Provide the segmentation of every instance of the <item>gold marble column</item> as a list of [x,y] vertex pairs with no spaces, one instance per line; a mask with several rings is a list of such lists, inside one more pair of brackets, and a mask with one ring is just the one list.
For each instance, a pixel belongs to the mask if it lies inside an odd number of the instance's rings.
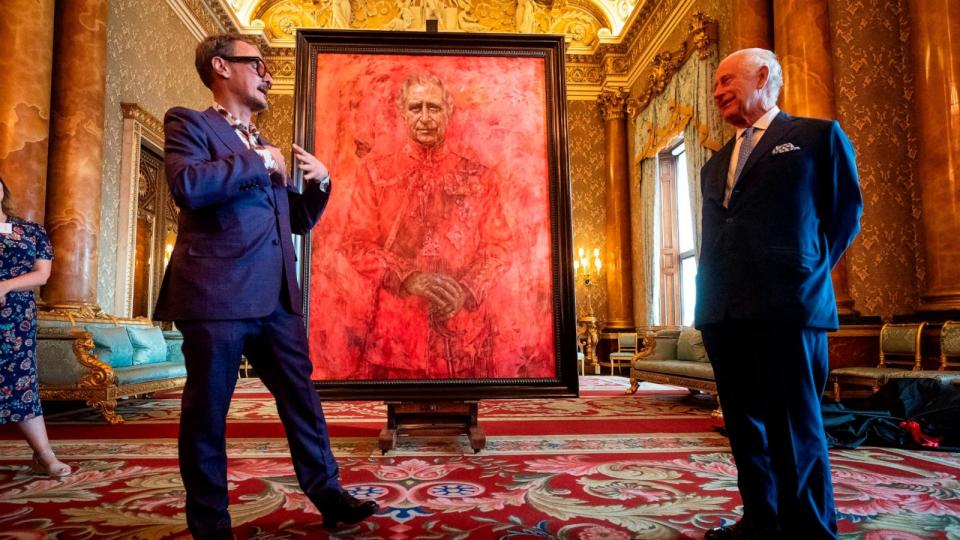
[[[818,118],[833,119],[837,118],[834,94],[834,84],[830,43],[830,30],[827,0],[778,0],[774,5],[774,24],[775,50],[783,67],[784,83],[781,99],[785,111],[792,115]],[[841,317],[859,316],[849,292],[845,257],[833,269],[832,276],[838,311]]]
[[55,43],[50,158],[46,207],[46,225],[57,256],[51,276],[43,291],[47,309],[97,310],[97,273],[101,191],[106,61],[107,0],[57,0],[56,5],[57,34]]
[[771,49],[772,45],[771,34],[771,11],[770,0],[731,0],[730,5],[732,16],[732,51],[755,47]]
[[601,110],[605,127],[605,174],[607,186],[606,243],[603,261],[605,267],[608,299],[605,331],[631,330],[635,327],[633,319],[633,308],[629,174],[627,131],[627,109],[629,97],[627,88],[603,92],[598,98],[598,104]]
[[10,188],[15,210],[22,217],[43,224],[43,218],[47,176],[55,0],[4,0],[0,6],[0,43],[5,43],[5,51],[0,57],[0,175]]
[[960,100],[957,95],[960,84],[960,4],[954,0],[929,0],[922,2],[909,2],[911,47],[915,73],[915,96],[917,127],[919,135],[915,177],[921,189],[922,221],[926,267],[926,278],[920,292],[920,311],[960,311]]

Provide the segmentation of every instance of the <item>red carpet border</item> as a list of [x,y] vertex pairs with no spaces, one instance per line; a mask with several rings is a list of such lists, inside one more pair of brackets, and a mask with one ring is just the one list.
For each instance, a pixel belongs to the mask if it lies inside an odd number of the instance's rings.
[[[384,510],[366,522],[336,531],[330,538],[385,539],[551,538],[587,540],[701,538],[705,529],[738,519],[739,505],[734,468],[726,439],[710,429],[712,400],[669,387],[645,385],[636,396],[625,396],[626,380],[618,377],[586,377],[580,399],[538,400],[494,400],[481,402],[481,424],[488,432],[487,448],[474,455],[464,438],[400,438],[397,449],[381,456],[375,437],[385,421],[384,404],[369,402],[325,403],[345,487],[357,496],[376,499]],[[48,426],[59,454],[78,471],[60,482],[29,473],[29,450],[12,429],[0,431],[0,538],[185,538],[182,487],[176,461],[176,426],[179,404],[173,394],[146,400],[126,400],[119,406],[128,423],[109,427],[87,410],[48,415]],[[831,452],[842,538],[863,540],[960,538],[960,454],[866,448]],[[243,380],[231,407],[230,460],[231,511],[237,537],[264,540],[328,537],[317,512],[298,489],[271,397],[254,381]]]

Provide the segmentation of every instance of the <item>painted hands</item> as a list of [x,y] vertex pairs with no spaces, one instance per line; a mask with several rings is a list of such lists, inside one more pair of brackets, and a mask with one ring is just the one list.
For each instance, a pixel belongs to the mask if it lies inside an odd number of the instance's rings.
[[467,299],[467,290],[461,286],[457,280],[442,274],[427,272],[414,272],[402,284],[401,289],[408,294],[423,297],[430,303],[430,313],[441,320],[450,319],[462,308]]

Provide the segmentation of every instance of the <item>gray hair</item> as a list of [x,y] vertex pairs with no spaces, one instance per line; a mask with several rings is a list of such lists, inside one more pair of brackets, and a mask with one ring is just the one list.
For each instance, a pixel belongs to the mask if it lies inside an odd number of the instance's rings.
[[776,105],[783,83],[782,68],[775,53],[769,50],[760,48],[750,48],[737,51],[732,54],[742,56],[743,68],[752,74],[756,73],[763,67],[768,67],[768,79],[761,91],[764,109],[768,110]]
[[444,104],[446,106],[448,115],[453,113],[454,106],[453,99],[440,78],[433,74],[428,72],[423,72],[410,75],[404,80],[397,98],[397,105],[402,111],[405,107],[407,94],[411,86],[437,86],[442,92]]

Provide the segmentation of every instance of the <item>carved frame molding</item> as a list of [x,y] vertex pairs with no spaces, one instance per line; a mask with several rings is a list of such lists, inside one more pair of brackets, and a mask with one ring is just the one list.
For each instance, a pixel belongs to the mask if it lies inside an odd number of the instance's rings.
[[120,103],[123,116],[122,127],[120,186],[118,210],[118,231],[117,264],[115,280],[115,297],[112,313],[122,317],[132,317],[133,292],[136,256],[136,227],[139,187],[139,174],[141,158],[141,149],[145,146],[159,155],[163,156],[163,126],[161,121],[135,103]]

